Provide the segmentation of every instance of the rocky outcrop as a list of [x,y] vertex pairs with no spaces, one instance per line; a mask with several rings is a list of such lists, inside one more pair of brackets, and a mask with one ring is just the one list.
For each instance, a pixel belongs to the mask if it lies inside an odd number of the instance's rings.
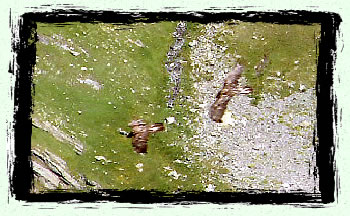
[[82,154],[84,147],[83,143],[78,140],[74,138],[73,138],[62,131],[57,127],[53,125],[48,121],[46,120],[42,121],[37,118],[33,118],[32,120],[34,126],[40,128],[44,131],[48,132],[49,133],[57,139],[58,141],[67,143],[71,144],[74,148],[74,150],[78,155]]
[[85,84],[86,84],[90,86],[94,89],[97,90],[101,90],[103,87],[103,85],[102,85],[96,81],[88,78],[84,79],[80,78],[82,79],[76,79],[80,82],[78,83]]
[[[67,189],[71,189],[78,190],[85,189],[89,186],[93,186],[97,188],[100,188],[99,184],[95,182],[88,180],[85,176],[81,176],[77,178],[70,173],[67,163],[63,159],[47,150],[43,151],[32,149],[32,165],[34,173],[34,177],[37,182],[44,187],[44,190]],[[39,192],[39,187],[35,187],[33,192]]]
[[184,38],[186,30],[186,23],[184,22],[179,22],[176,28],[175,32],[173,32],[173,37],[177,39],[175,40],[174,44],[170,47],[170,49],[167,54],[167,62],[165,65],[166,69],[170,76],[171,87],[170,94],[168,97],[168,107],[173,107],[174,105],[175,100],[180,90],[181,76],[181,72],[182,74],[183,67],[181,64],[181,58],[179,57],[179,53],[180,53],[185,42],[185,38]]
[[81,47],[78,47],[80,52],[79,52],[74,48],[73,44],[73,40],[71,39],[66,40],[62,35],[58,34],[53,35],[50,37],[43,35],[38,34],[37,37],[38,37],[38,41],[46,45],[54,45],[70,53],[74,56],[82,55],[80,54],[83,53],[87,56],[89,56],[89,54],[86,50]]

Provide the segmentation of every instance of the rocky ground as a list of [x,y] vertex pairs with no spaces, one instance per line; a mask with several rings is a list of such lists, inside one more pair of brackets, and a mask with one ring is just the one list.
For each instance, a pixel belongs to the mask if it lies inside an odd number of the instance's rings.
[[[215,123],[209,117],[209,108],[214,101],[217,93],[223,85],[223,80],[227,73],[234,68],[235,60],[239,55],[232,56],[224,51],[228,48],[215,43],[214,36],[222,31],[224,24],[220,24],[208,24],[204,32],[197,38],[189,43],[191,47],[191,57],[193,69],[193,78],[195,90],[194,97],[190,99],[193,105],[191,111],[198,114],[192,125],[195,135],[187,142],[199,147],[200,153],[192,152],[193,158],[211,165],[211,171],[209,175],[203,175],[202,180],[208,191],[215,191],[217,181],[227,183],[237,190],[253,189],[263,189],[284,192],[298,191],[309,192],[318,192],[318,179],[316,173],[314,145],[312,144],[314,136],[314,127],[316,120],[316,100],[315,89],[303,89],[285,98],[280,98],[270,94],[262,94],[262,99],[257,106],[251,104],[249,96],[235,96],[231,100],[223,118],[223,123]],[[268,78],[275,80],[275,86],[283,81],[277,76]],[[207,75],[214,77],[208,80],[198,78]],[[243,76],[240,82],[244,82]]]
[[[40,182],[45,188],[45,190],[62,189],[66,189],[81,190],[91,188],[102,188],[97,182],[92,181],[88,179],[83,175],[79,175],[79,178],[78,178],[71,174],[66,162],[58,156],[54,154],[47,150],[41,151],[36,149],[32,149],[32,162],[34,174],[34,180]],[[40,188],[33,187],[31,191],[35,193],[42,192]]]
[[171,86],[170,94],[169,94],[167,103],[168,107],[172,107],[174,106],[174,102],[178,94],[179,94],[181,81],[181,75],[183,68],[179,54],[182,50],[182,48],[185,42],[185,38],[184,37],[186,30],[186,23],[184,22],[179,22],[174,32],[173,33],[173,37],[175,38],[175,42],[174,43],[170,48],[169,52],[167,54],[167,61],[165,65],[166,69],[169,74]]
[[84,144],[80,141],[65,133],[59,129],[60,128],[53,125],[48,121],[42,121],[37,118],[34,117],[32,120],[33,122],[33,126],[40,128],[44,131],[49,133],[54,136],[57,140],[61,142],[65,142],[70,144],[74,147],[74,151],[79,155],[81,155],[83,151],[84,147],[83,148]]
[[[47,189],[68,189],[81,190],[91,188],[102,188],[99,184],[86,178],[86,176],[79,174],[78,178],[73,175],[67,164],[63,159],[51,152],[46,149],[43,151],[33,146],[31,156],[34,175],[34,180],[37,181]],[[69,135],[62,131],[57,127],[53,125],[48,121],[42,121],[37,118],[33,118],[33,126],[39,128],[48,133],[52,135],[56,139],[61,142],[70,144],[73,148],[77,155],[81,155],[84,149],[84,144],[79,140]],[[40,192],[41,188],[33,187],[31,191],[35,193]]]

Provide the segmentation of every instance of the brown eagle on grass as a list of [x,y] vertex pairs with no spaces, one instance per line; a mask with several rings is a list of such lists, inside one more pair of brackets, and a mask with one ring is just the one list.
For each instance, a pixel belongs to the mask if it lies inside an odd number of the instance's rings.
[[[134,120],[130,123],[127,125],[132,128],[132,132],[129,133],[123,132],[123,134],[127,135],[127,138],[132,138],[132,145],[134,149],[135,152],[140,153],[147,153],[147,149],[148,145],[147,143],[149,138],[149,134],[151,133],[155,133],[160,131],[164,131],[164,125],[161,123],[157,123],[149,125],[147,125],[143,119],[137,119],[139,120]],[[123,131],[119,132],[122,133],[122,132]]]
[[223,88],[219,91],[216,97],[216,101],[214,102],[210,108],[209,113],[210,118],[214,121],[220,123],[223,121],[221,119],[224,114],[224,112],[232,96],[240,94],[248,94],[252,92],[252,88],[250,87],[244,86],[246,87],[241,87],[238,82],[239,78],[240,78],[243,71],[243,66],[237,64],[235,69],[233,71],[229,72],[227,76],[224,80],[224,84]]

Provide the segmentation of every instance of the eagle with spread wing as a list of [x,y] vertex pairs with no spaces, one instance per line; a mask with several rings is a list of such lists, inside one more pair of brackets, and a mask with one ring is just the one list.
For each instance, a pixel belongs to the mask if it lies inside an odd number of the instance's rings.
[[148,145],[147,143],[149,138],[149,134],[151,133],[155,133],[160,131],[164,131],[165,127],[162,123],[157,123],[149,125],[147,125],[143,119],[137,119],[139,120],[134,120],[130,123],[127,125],[132,128],[132,132],[125,134],[126,136],[127,134],[127,138],[132,138],[132,145],[134,149],[135,152],[140,153],[147,153],[147,149]]
[[216,101],[211,106],[209,111],[209,115],[212,120],[216,122],[221,123],[222,121],[221,119],[229,102],[233,95],[234,96],[240,94],[240,95],[244,94],[248,94],[252,92],[252,88],[250,87],[245,86],[243,87],[239,85],[238,81],[243,71],[243,67],[239,64],[237,64],[235,69],[233,71],[229,72],[227,76],[224,80],[224,84],[223,88],[219,91],[216,97]]

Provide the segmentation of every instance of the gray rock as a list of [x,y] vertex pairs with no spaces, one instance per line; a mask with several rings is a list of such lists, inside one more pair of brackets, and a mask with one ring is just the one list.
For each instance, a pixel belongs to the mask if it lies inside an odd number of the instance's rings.
[[176,98],[180,91],[181,76],[183,67],[181,63],[182,63],[181,59],[179,57],[179,53],[180,53],[185,42],[184,35],[185,37],[186,27],[186,23],[184,22],[179,22],[177,26],[173,35],[176,39],[174,43],[170,48],[170,49],[167,54],[167,62],[165,65],[170,77],[170,83],[172,87],[171,86],[170,94],[168,97],[168,101],[167,103],[168,107],[173,107],[175,102],[175,98]]
[[[85,176],[78,178],[71,174],[66,162],[58,156],[46,150],[43,152],[32,148],[32,162],[34,174],[34,178],[36,178],[43,185],[45,189],[51,190],[58,189],[75,189],[80,190],[85,188],[88,186],[92,186],[96,188],[101,188],[101,186],[96,182],[90,180]],[[39,188],[33,188],[34,192],[39,192]]]
[[49,121],[45,120],[44,121],[40,120],[37,118],[33,118],[33,125],[49,133],[54,136],[57,140],[61,142],[65,142],[70,144],[74,147],[74,151],[78,154],[82,154],[84,148],[84,144],[80,141],[74,138],[73,138],[59,129],[59,128],[51,124]]
[[92,86],[93,89],[98,90],[100,90],[104,87],[101,84],[96,81],[92,80],[87,78],[88,79],[77,79],[80,83],[85,84]]
[[[306,192],[319,192],[318,185],[318,176],[313,174],[316,168],[314,148],[312,144],[314,126],[316,122],[316,100],[315,89],[305,89],[301,92],[295,93],[285,98],[268,94],[261,94],[262,100],[256,107],[250,103],[252,99],[245,95],[233,97],[227,106],[228,124],[213,123],[208,114],[210,105],[215,101],[215,97],[220,88],[227,73],[234,67],[237,57],[225,52],[225,48],[215,43],[215,36],[224,31],[224,24],[208,24],[203,34],[191,42],[191,52],[192,78],[195,89],[194,97],[189,99],[193,112],[198,113],[198,117],[190,120],[197,123],[192,126],[195,133],[190,142],[185,143],[183,149],[191,149],[191,145],[199,147],[201,154],[192,151],[193,157],[199,157],[198,161],[207,161],[217,168],[225,168],[229,173],[220,173],[218,169],[211,172],[206,176],[202,176],[203,182],[207,189],[216,187],[208,179],[216,179],[240,190],[249,189],[263,189],[290,192],[300,190]],[[208,81],[202,78],[204,74],[210,74],[214,78]],[[276,79],[276,83],[281,82],[281,78]]]

